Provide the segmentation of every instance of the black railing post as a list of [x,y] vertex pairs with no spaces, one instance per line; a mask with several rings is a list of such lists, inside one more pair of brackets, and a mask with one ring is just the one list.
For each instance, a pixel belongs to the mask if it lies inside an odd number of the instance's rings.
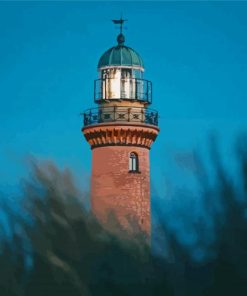
[[98,120],[98,124],[99,123],[103,122],[102,115],[102,109],[100,109],[98,113],[98,118],[99,116]]
[[147,86],[146,95],[146,101],[149,102],[149,82],[147,82]]
[[118,99],[123,99],[123,92],[122,83],[123,79],[121,77],[120,80],[120,86],[119,84],[120,92],[120,98]]
[[148,116],[147,112],[148,114],[147,109],[145,109],[144,114],[145,116],[144,123],[147,123],[148,117]]
[[100,99],[103,100],[104,99],[103,88],[103,83],[104,81],[103,80],[99,80],[100,86]]
[[89,124],[93,123],[92,122],[92,115],[91,110],[90,108],[89,115]]
[[107,88],[109,88],[108,84],[109,84],[108,78],[106,78],[104,79],[105,87],[105,94],[104,98],[105,100],[109,99],[106,97],[107,93]]
[[116,106],[114,106],[113,115],[113,121],[116,121]]
[[137,79],[135,79],[135,98],[137,101],[138,97],[138,89],[137,84],[138,86]]
[[142,107],[141,111],[142,115],[142,121],[140,122],[144,123],[144,109]]

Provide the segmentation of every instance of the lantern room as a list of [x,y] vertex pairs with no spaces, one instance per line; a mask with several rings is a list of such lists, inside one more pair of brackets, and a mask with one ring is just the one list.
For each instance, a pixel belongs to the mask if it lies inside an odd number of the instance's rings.
[[151,104],[152,100],[152,85],[151,81],[143,79],[144,67],[143,61],[139,54],[131,48],[124,45],[125,40],[124,36],[121,32],[117,38],[118,44],[105,52],[101,57],[98,64],[99,77],[94,81],[94,99],[96,103],[101,103],[114,100],[122,100],[139,101],[145,104]]

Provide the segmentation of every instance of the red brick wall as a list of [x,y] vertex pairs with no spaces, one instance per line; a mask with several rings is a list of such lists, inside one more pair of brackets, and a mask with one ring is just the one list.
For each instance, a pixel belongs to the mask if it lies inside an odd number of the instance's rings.
[[[98,147],[92,150],[92,168],[91,191],[91,205],[93,212],[100,221],[104,223],[106,222],[110,211],[113,211],[115,215],[122,225],[126,228],[134,231],[129,224],[126,217],[129,216],[136,219],[142,229],[150,236],[150,176],[149,155],[149,151],[147,148],[126,146],[106,146],[104,147]],[[129,173],[129,155],[131,151],[137,153],[139,160],[139,169],[140,173]]]

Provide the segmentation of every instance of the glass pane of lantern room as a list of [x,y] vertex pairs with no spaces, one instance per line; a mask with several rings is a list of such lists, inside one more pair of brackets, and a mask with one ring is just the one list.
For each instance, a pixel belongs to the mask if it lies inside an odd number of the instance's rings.
[[138,100],[145,101],[145,96],[144,85],[144,81],[140,79],[137,79],[136,82],[136,86],[137,96]]
[[133,78],[142,79],[143,79],[143,72],[140,70],[134,69],[133,72]]
[[131,99],[132,83],[132,71],[133,70],[125,68],[127,69],[121,69],[121,98],[124,99]]
[[144,94],[143,86],[144,88],[143,79],[143,71],[135,69],[133,71],[133,75],[135,79],[135,98],[139,100],[143,100],[143,92]]
[[120,86],[121,70],[116,68],[112,69],[110,69],[109,74],[109,79],[107,79],[106,86],[106,98],[109,99],[120,99]]

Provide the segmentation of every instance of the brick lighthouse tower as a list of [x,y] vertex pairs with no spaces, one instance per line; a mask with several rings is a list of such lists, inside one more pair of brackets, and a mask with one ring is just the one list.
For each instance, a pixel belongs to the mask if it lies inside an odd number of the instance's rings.
[[98,78],[94,82],[94,103],[99,104],[97,108],[90,109],[84,112],[84,125],[82,131],[92,150],[91,200],[91,207],[94,214],[101,223],[107,225],[109,214],[113,213],[123,227],[133,232],[133,225],[130,221],[134,220],[145,233],[150,237],[150,174],[149,151],[159,132],[157,111],[147,108],[152,102],[152,85],[151,81],[143,79],[144,67],[143,61],[138,53],[131,48],[125,45],[125,38],[122,32],[123,19],[112,21],[120,26],[120,33],[117,37],[117,45],[109,49],[102,55],[98,63]]

